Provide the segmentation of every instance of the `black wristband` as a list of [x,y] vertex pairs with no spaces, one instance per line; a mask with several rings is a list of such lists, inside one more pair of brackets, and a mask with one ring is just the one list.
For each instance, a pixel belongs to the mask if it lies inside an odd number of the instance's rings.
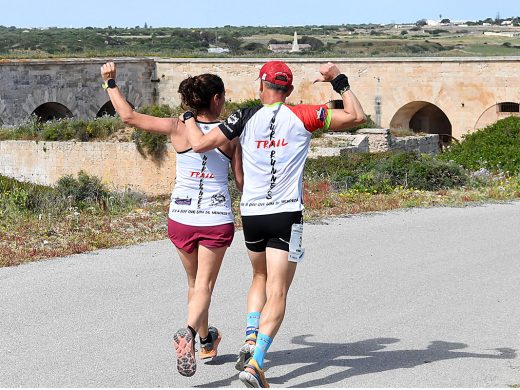
[[186,111],[183,115],[183,122],[184,122],[189,119],[194,118],[195,118],[195,114],[194,113],[190,111]]
[[338,76],[331,81],[329,82],[331,83],[333,88],[337,93],[342,94],[350,89],[350,87],[347,76],[343,74],[339,74]]

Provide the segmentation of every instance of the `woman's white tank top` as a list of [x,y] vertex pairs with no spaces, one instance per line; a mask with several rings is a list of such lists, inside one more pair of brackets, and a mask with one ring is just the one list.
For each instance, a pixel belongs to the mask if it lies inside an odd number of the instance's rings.
[[[228,186],[228,174],[231,158],[223,153],[220,149],[215,149],[202,153],[196,153],[190,149],[177,153],[176,168],[176,178],[169,211],[169,218],[182,224],[194,226],[209,226],[225,224],[234,222]],[[198,127],[205,133],[217,126],[219,122],[212,123],[202,122],[197,122]]]

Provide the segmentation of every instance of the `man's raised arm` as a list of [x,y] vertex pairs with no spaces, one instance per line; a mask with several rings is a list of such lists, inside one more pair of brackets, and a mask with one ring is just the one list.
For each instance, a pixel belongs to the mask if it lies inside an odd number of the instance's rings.
[[338,67],[334,64],[330,62],[322,65],[319,70],[321,75],[315,82],[331,82],[333,89],[341,95],[344,109],[332,109],[332,116],[329,128],[332,130],[344,130],[366,122],[366,116],[360,103],[355,94],[351,91],[347,76],[341,73]]

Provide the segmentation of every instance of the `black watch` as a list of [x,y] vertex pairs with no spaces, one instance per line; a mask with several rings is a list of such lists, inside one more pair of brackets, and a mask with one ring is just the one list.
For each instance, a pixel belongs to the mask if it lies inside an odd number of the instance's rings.
[[186,111],[183,115],[183,120],[184,122],[188,120],[188,119],[195,118],[195,114],[194,113],[190,111]]
[[107,89],[109,88],[111,89],[116,87],[117,85],[115,80],[111,78],[112,79],[109,79],[102,84],[103,89]]

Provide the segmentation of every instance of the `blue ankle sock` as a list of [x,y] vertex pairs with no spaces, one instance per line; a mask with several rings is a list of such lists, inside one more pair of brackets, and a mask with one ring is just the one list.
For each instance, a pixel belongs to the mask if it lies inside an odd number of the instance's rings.
[[265,355],[271,344],[273,340],[268,336],[264,334],[259,333],[257,339],[254,353],[253,358],[258,364],[259,368],[263,368],[263,364]]
[[260,319],[260,312],[251,312],[247,314],[246,335],[246,339],[247,339],[249,335],[253,334],[256,336],[258,332],[259,323]]

